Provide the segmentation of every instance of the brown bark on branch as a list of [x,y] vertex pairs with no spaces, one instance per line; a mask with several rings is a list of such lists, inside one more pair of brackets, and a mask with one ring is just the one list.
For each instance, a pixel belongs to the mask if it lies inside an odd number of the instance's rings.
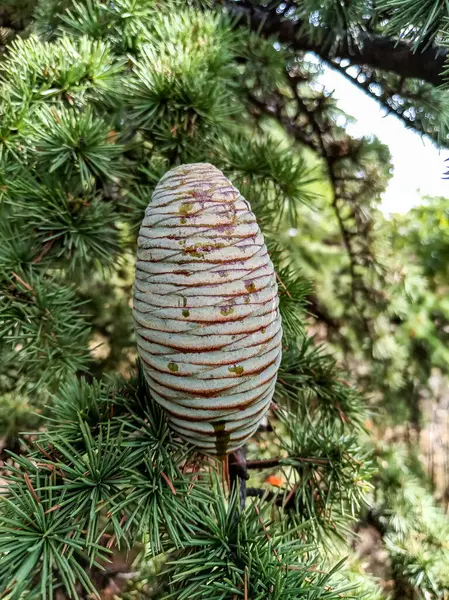
[[[244,462],[236,461],[230,462],[230,467],[243,467],[243,466],[247,469],[264,469],[273,468],[281,465],[286,458],[274,457],[274,458],[258,460],[249,460]],[[328,464],[329,460],[321,458],[305,457],[292,457],[291,460],[301,462],[316,464]]]

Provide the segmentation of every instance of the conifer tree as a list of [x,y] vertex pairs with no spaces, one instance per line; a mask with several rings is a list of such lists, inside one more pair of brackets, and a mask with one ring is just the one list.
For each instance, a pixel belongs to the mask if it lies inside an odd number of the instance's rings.
[[[444,145],[446,140],[446,92],[439,87],[445,68],[427,74],[429,58],[444,34],[436,27],[443,5],[429,21],[410,15],[411,42],[398,41],[404,26],[394,1],[375,9],[360,2],[199,2],[139,0],[56,0],[35,2],[11,0],[1,8],[0,245],[0,394],[1,478],[0,505],[0,598],[87,598],[115,585],[118,597],[197,599],[381,598],[383,591],[346,562],[356,523],[374,518],[390,554],[397,597],[439,597],[449,589],[445,568],[449,554],[443,540],[446,522],[413,469],[410,456],[388,459],[390,449],[367,443],[368,403],[373,398],[389,417],[419,422],[417,399],[440,355],[417,343],[405,343],[411,309],[423,279],[435,276],[418,264],[406,274],[399,267],[401,260],[381,244],[384,238],[397,238],[375,208],[391,174],[389,150],[374,138],[353,139],[345,130],[346,120],[332,96],[316,84],[320,68],[307,53],[311,49],[412,126]],[[250,203],[263,232],[278,278],[283,332],[283,357],[271,410],[253,440],[229,457],[230,487],[223,481],[221,464],[176,437],[145,383],[136,356],[130,301],[138,230],[156,183],[172,166],[205,161],[221,169]],[[397,522],[401,505],[391,493],[392,481],[408,501],[405,527]],[[315,339],[308,325],[325,327],[328,348]],[[115,564],[125,554],[131,581],[127,582]],[[410,65],[393,58],[406,45]],[[425,549],[414,550],[424,535]],[[407,496],[414,485],[416,502]]]

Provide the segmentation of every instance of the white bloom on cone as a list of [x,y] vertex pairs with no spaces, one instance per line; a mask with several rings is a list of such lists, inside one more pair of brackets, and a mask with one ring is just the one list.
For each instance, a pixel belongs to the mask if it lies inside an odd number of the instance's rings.
[[210,164],[200,163],[180,166],[168,172],[157,185],[139,232],[133,309],[138,349],[152,397],[165,409],[171,426],[181,437],[207,452],[221,456],[239,447],[254,433],[270,406],[281,356],[282,334],[276,275],[255,217],[248,203],[221,172]]

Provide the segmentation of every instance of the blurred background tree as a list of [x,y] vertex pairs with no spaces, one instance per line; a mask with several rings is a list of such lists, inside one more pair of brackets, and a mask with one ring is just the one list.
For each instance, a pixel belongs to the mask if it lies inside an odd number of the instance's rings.
[[[339,71],[419,134],[447,147],[448,95],[445,87],[448,4],[440,1],[389,0],[379,3],[303,0],[289,2],[138,0],[9,0],[0,6],[0,295],[0,598],[88,598],[96,589],[103,598],[275,599],[356,597],[408,599],[449,598],[448,484],[448,366],[447,245],[449,214],[445,198],[430,199],[407,214],[387,221],[378,208],[392,171],[389,150],[375,137],[353,138],[347,133],[349,118],[317,80],[323,64]],[[222,169],[252,204],[278,273],[284,332],[284,355],[271,412],[255,438],[230,461],[235,491],[223,489],[214,461],[181,443],[168,428],[140,378],[130,308],[137,231],[157,180],[173,165],[207,160]]]

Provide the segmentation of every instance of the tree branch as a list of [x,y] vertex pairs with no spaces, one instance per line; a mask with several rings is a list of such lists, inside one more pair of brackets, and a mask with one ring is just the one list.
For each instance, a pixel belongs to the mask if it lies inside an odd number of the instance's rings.
[[283,18],[273,9],[253,6],[251,3],[239,4],[233,0],[217,0],[220,4],[224,5],[232,16],[239,19],[239,23],[248,25],[251,29],[266,37],[275,36],[280,42],[297,51],[311,51],[328,61],[337,58],[348,59],[353,65],[367,65],[374,68],[392,72],[407,78],[418,78],[439,87],[443,82],[442,74],[448,50],[440,47],[430,46],[423,50],[414,52],[410,44],[376,34],[359,31],[356,40],[352,42],[349,33],[341,35],[337,41],[332,35],[321,35],[321,40],[312,40],[306,33],[302,21]]
[[[234,462],[230,462],[230,466],[237,467],[243,467],[243,466],[247,469],[263,469],[272,468],[282,465],[283,461],[288,459],[288,457],[283,458],[279,457],[275,457],[270,459],[254,460],[249,460],[245,462],[236,461]],[[329,463],[328,459],[309,457],[295,457],[290,458],[292,461],[326,465]]]
[[[393,115],[403,122],[407,128],[411,128],[427,136],[436,143],[443,143],[439,136],[438,132],[433,133],[425,130],[425,127],[408,117],[407,117],[402,108],[402,112],[394,107],[391,102],[391,96],[397,94],[398,90],[386,90],[381,81],[377,81],[362,71],[364,77],[363,81],[359,80],[357,76],[352,76],[349,71],[349,67],[344,67],[335,60],[330,61],[326,60],[326,64],[331,68],[341,73],[344,77],[383,107],[389,114]],[[380,95],[374,94],[370,87],[374,84],[378,86],[383,90]],[[412,98],[411,94],[405,94],[404,98]],[[419,97],[414,99],[419,101]]]
[[247,488],[247,496],[250,497],[254,497],[263,498],[269,501],[273,500],[276,496],[277,495],[272,492],[262,488]]
[[[276,119],[295,140],[312,148],[323,158],[332,191],[331,205],[336,215],[342,242],[348,258],[348,268],[352,303],[357,311],[368,338],[372,341],[371,324],[358,300],[360,295],[364,301],[372,302],[373,290],[367,287],[359,267],[373,266],[377,264],[370,247],[369,229],[361,224],[361,214],[365,215],[362,203],[359,207],[359,197],[363,195],[364,187],[367,183],[367,176],[358,176],[357,182],[353,174],[351,181],[358,184],[356,188],[348,191],[346,187],[348,173],[342,179],[341,168],[344,159],[353,158],[353,168],[357,168],[356,157],[362,142],[351,138],[343,132],[336,136],[331,134],[333,127],[332,121],[323,109],[324,104],[319,97],[305,99],[300,95],[299,86],[304,79],[293,70],[288,73],[287,81],[297,109],[294,117],[289,116],[288,105],[291,100],[275,90],[265,102],[254,93],[249,93],[249,99],[261,113]],[[327,97],[323,97],[324,103]]]
[[281,465],[281,458],[276,457],[271,459],[256,460],[252,460],[246,461],[246,469],[263,469],[272,468]]
[[255,497],[263,499],[269,502],[274,500],[276,505],[284,508],[285,509],[294,508],[294,489],[289,491],[287,490],[283,490],[282,493],[277,493],[261,488],[247,488],[247,497]]
[[246,486],[246,482],[249,478],[249,475],[247,471],[246,460],[246,449],[244,445],[243,447],[233,452],[229,456],[229,473],[231,489],[234,489],[236,485],[240,486],[238,490],[239,494],[239,501],[241,510],[244,510],[247,495]]

